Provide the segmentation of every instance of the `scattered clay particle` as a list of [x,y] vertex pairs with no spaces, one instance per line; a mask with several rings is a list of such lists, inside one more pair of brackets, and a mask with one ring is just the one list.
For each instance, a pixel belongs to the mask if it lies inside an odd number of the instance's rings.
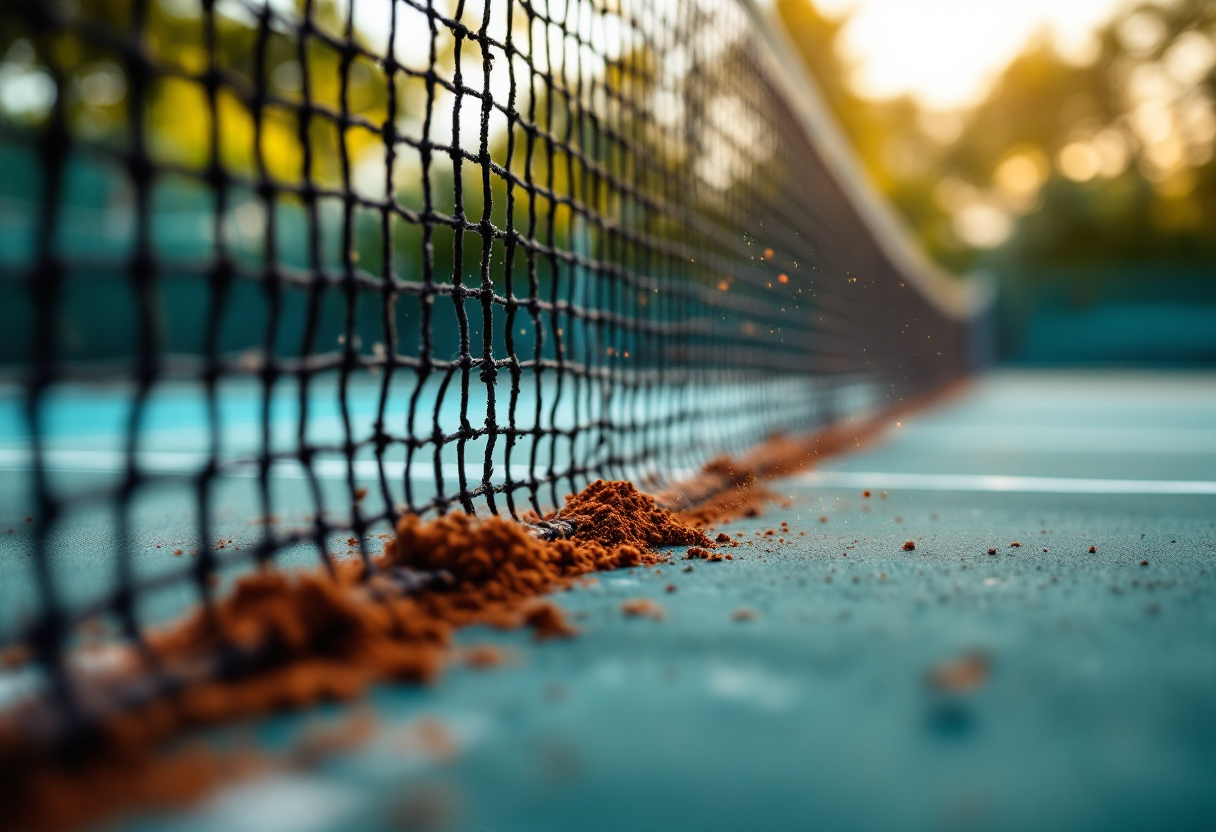
[[989,556],[990,555],[995,555],[998,551],[994,548],[989,548],[987,552]]
[[184,555],[183,554],[183,550],[179,548],[173,550],[173,555],[178,556]]
[[734,559],[732,555],[728,554],[724,555],[725,560],[732,560]]
[[732,612],[732,620],[739,621],[752,621],[758,619],[758,614],[753,610],[749,608],[741,608]]
[[907,540],[902,546],[903,550],[907,551],[911,551],[915,549],[915,542],[911,540]]
[[692,547],[687,550],[686,559],[707,559],[710,553],[705,549],[701,547]]
[[664,619],[665,611],[662,606],[649,599],[640,598],[623,601],[620,606],[622,613],[628,617],[648,617],[658,621]]
[[1010,547],[1013,548],[1017,548],[1021,547],[1022,543],[1014,541],[1016,542],[1010,542]]
[[474,645],[463,649],[457,652],[455,658],[471,668],[480,670],[495,667],[506,663],[508,659],[507,651],[492,645]]
[[24,645],[15,645],[7,648],[0,652],[0,667],[11,670],[18,669],[28,663],[30,659],[30,651]]
[[868,498],[871,496],[871,492],[869,490],[865,490],[864,492],[863,490],[863,497]]
[[1142,566],[1148,566],[1149,564],[1150,563],[1146,560],[1142,560],[1140,564]]
[[406,737],[404,744],[408,747],[416,748],[435,760],[441,762],[449,762],[457,758],[458,746],[456,740],[448,729],[440,722],[433,718],[427,717],[419,720]]
[[971,652],[960,657],[940,664],[931,670],[928,677],[929,685],[944,692],[955,693],[963,693],[972,691],[982,686],[987,680],[990,669],[990,661],[985,654],[978,652]]
[[720,532],[716,537],[716,542],[721,543],[725,543],[730,541],[730,536],[723,532]]
[[368,493],[368,489],[365,487],[360,487],[355,490],[354,494],[354,498],[356,502],[360,502],[365,499]]
[[1097,551],[1095,546],[1091,545],[1088,549],[1089,554],[1090,553],[1096,553],[1096,550]]
[[666,585],[665,590],[668,593],[674,593],[677,591],[677,587],[674,583],[670,583]]
[[90,637],[97,638],[107,634],[108,629],[104,621],[97,617],[93,616],[80,621],[77,629],[82,634]]
[[529,606],[523,613],[522,619],[525,624],[534,629],[534,637],[538,640],[546,640],[556,638],[568,638],[577,635],[579,630],[566,622],[563,611],[553,603],[542,601]]
[[818,522],[823,523],[829,522],[827,516],[821,516],[818,518]]
[[684,567],[682,571],[687,573],[688,572],[692,572],[694,571],[693,567],[691,565]]

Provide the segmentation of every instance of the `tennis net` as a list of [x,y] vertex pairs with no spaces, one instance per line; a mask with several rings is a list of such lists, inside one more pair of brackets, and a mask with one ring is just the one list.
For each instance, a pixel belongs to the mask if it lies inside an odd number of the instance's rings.
[[[63,655],[80,620],[110,615],[130,637],[190,599],[210,599],[216,574],[249,563],[289,565],[328,558],[338,539],[365,541],[404,512],[541,512],[597,476],[664,488],[721,454],[739,453],[777,433],[799,434],[929,393],[973,367],[981,302],[916,258],[859,177],[794,58],[760,11],[739,0],[16,0],[0,9],[0,326],[3,330],[0,471],[15,530],[6,543],[0,643],[30,646],[47,681],[64,689]],[[234,548],[233,523],[257,524],[256,544]]]

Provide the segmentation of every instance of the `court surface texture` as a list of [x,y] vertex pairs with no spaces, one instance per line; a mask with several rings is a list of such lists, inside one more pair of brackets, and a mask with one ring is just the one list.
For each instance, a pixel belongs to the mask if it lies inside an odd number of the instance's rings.
[[[770,486],[781,497],[762,516],[718,527],[742,541],[732,562],[691,562],[609,573],[556,599],[582,631],[572,640],[533,644],[527,633],[474,629],[460,633],[461,644],[498,644],[513,658],[487,671],[456,664],[433,687],[379,686],[363,704],[324,707],[233,728],[225,733],[267,749],[290,748],[311,732],[365,713],[375,722],[369,739],[310,763],[229,787],[186,811],[128,821],[124,828],[144,830],[349,830],[404,829],[537,830],[940,829],[1216,829],[1216,373],[1000,372],[984,376],[953,397],[892,423],[876,441]],[[661,605],[663,618],[624,616],[621,603],[642,597]],[[259,532],[246,521],[224,533],[238,544]]]

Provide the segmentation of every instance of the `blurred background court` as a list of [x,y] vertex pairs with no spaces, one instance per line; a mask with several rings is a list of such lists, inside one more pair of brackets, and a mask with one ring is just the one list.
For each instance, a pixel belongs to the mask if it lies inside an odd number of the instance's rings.
[[[1216,813],[1216,4],[1200,0],[1033,2],[954,0],[415,2],[410,0],[73,0],[0,9],[0,645],[36,645],[36,662],[0,672],[0,709],[56,691],[84,623],[99,620],[116,636],[168,622],[264,560],[285,569],[362,556],[401,512],[546,510],[594,477],[628,478],[656,492],[774,435],[882,424],[878,434],[798,475],[775,480],[765,514],[719,527],[747,542],[736,561],[611,572],[558,598],[583,633],[570,642],[534,644],[525,634],[473,627],[458,642],[503,646],[512,661],[485,672],[457,664],[434,686],[379,685],[365,703],[319,707],[209,732],[210,742],[296,750],[325,729],[370,718],[371,740],[214,793],[195,807],[119,822],[136,830],[554,829],[1212,829]],[[662,619],[622,616],[621,602],[642,597],[662,606]]]

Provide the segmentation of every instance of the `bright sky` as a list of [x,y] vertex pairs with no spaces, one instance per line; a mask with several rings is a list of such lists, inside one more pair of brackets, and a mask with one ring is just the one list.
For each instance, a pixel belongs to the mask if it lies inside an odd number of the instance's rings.
[[857,71],[852,80],[856,91],[869,97],[882,98],[911,93],[930,109],[949,109],[974,103],[985,91],[989,83],[1037,31],[1049,26],[1063,52],[1080,60],[1093,45],[1093,30],[1109,19],[1124,0],[815,0],[815,5],[824,13],[835,17],[848,12],[854,13],[844,32],[843,54],[857,63]]

